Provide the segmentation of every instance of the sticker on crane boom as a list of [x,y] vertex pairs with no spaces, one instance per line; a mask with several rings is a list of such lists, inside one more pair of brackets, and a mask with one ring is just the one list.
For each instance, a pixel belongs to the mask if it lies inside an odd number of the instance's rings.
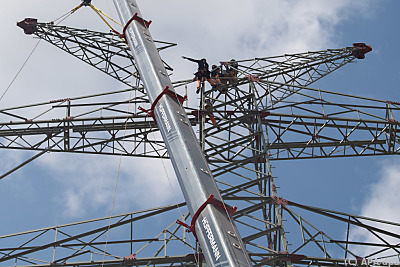
[[217,243],[216,244],[215,239],[208,221],[206,217],[205,217],[202,219],[203,227],[205,230],[210,244],[213,251],[214,256],[216,261],[218,261],[218,260],[221,256]]
[[161,116],[164,122],[167,132],[168,133],[169,133],[172,127],[171,126],[170,122],[168,118],[165,110],[162,104],[159,104],[159,107],[158,107],[161,114]]
[[129,28],[129,32],[131,37],[132,43],[133,41],[133,46],[137,55],[138,55],[144,51],[143,47],[141,46],[136,38],[136,37],[132,28]]
[[130,35],[133,42],[134,49],[135,48],[138,46],[138,42],[134,33],[132,29],[133,28],[129,28]]

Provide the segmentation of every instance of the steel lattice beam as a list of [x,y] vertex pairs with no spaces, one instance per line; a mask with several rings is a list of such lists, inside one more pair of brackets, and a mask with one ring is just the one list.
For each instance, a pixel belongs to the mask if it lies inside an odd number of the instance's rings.
[[[53,121],[55,120],[18,123],[13,123],[4,125],[0,125],[0,147],[12,149],[37,150],[41,151],[45,150],[57,152],[69,152],[95,154],[120,155],[129,156],[164,158],[168,157],[164,143],[158,133],[158,129],[154,122],[145,116],[127,116],[123,117],[117,117],[69,120]],[[60,143],[53,148],[48,149],[51,145]]]

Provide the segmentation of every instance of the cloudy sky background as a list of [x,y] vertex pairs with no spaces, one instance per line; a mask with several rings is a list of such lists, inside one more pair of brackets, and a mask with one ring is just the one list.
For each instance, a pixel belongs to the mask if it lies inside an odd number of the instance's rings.
[[[372,45],[374,50],[364,61],[346,66],[314,86],[319,88],[387,100],[400,101],[398,83],[400,79],[397,24],[400,20],[396,14],[400,7],[400,2],[392,0],[368,1],[326,1],[252,0],[244,2],[236,0],[204,1],[143,1],[138,1],[144,18],[154,21],[150,28],[154,39],[176,42],[178,46],[162,53],[164,59],[175,68],[173,80],[189,79],[197,66],[181,59],[182,55],[197,58],[206,57],[210,63],[233,58],[240,59],[351,46],[352,42],[365,42]],[[0,211],[2,215],[0,235],[53,225],[109,215],[119,166],[121,166],[114,214],[167,204],[183,200],[172,170],[168,161],[134,159],[101,156],[50,153],[0,181]],[[395,157],[309,160],[274,163],[274,175],[278,176],[279,193],[285,198],[301,203],[389,220],[400,221],[398,209],[400,180],[400,161]],[[0,102],[0,108],[120,89],[125,87],[60,50],[42,41],[26,66]],[[24,35],[14,24],[26,17],[34,17],[44,22],[51,21],[75,7],[80,1],[19,0],[3,3],[4,11],[1,18],[0,28],[2,35],[0,45],[0,94],[4,92],[37,42],[32,37]],[[100,20],[88,7],[80,10],[67,19],[63,24],[73,27],[109,31]],[[0,172],[5,172],[34,154],[29,152],[0,150]],[[117,19],[112,0],[93,0],[93,4]],[[365,237],[359,233],[360,242]]]

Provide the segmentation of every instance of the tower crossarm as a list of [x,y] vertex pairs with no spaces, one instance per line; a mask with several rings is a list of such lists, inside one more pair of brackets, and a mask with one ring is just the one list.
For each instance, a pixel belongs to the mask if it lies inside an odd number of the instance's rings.
[[[95,68],[105,73],[123,83],[129,86],[135,84],[134,79],[140,79],[136,69],[134,59],[127,45],[119,36],[112,32],[101,32],[56,25],[53,23],[41,23],[34,19],[26,19],[16,24],[23,29],[26,34],[33,34],[39,38],[61,49],[71,55],[81,60]],[[159,45],[158,49],[162,50],[177,44],[161,41],[154,41]],[[170,66],[164,62],[167,70],[173,70]]]
[[[392,155],[400,153],[400,140],[399,125],[400,105],[396,102],[367,99],[359,99],[350,105],[347,98],[354,98],[349,96],[338,98],[336,94],[336,102],[325,100],[302,99],[303,101],[290,102],[288,101],[268,111],[255,112],[251,111],[215,109],[213,114],[221,130],[220,132],[214,127],[207,130],[207,134],[205,151],[210,163],[220,165],[214,169],[215,173],[225,173],[238,168],[242,168],[244,164],[270,160],[279,160],[317,158],[344,157],[382,155]],[[262,130],[254,131],[249,134],[244,131],[248,125],[255,123],[257,119],[261,120]],[[268,134],[265,150],[250,145],[258,142],[264,133]],[[233,126],[243,129],[232,131]]]
[[301,87],[303,91],[294,97],[283,102],[277,103],[274,107],[265,112],[262,119],[265,131],[269,136],[269,155],[271,160],[286,159],[339,157],[399,154],[399,143],[398,118],[400,114],[400,106],[398,102],[381,100],[322,90],[305,87]]
[[128,156],[158,158],[168,158],[165,146],[163,141],[159,134],[159,130],[154,121],[146,116],[137,116],[104,117],[81,119],[76,119],[70,118],[35,121],[0,123],[0,148],[5,149],[14,149],[62,152],[67,152],[93,154],[118,155]]
[[[168,158],[164,142],[159,133],[158,126],[145,110],[150,108],[147,95],[140,93],[143,88],[131,87],[131,88],[112,91],[90,95],[86,95],[69,98],[55,99],[39,103],[34,103],[0,109],[0,149],[10,149],[81,153],[90,154],[119,155],[134,157]],[[175,86],[182,87],[187,81],[178,81]],[[195,118],[190,118],[188,122],[196,124]]]
[[[257,153],[251,156],[237,155],[240,149],[252,150],[247,146],[254,141],[259,135],[242,136],[222,143],[213,145],[205,150],[211,164],[224,163],[224,167],[214,168],[214,176],[240,167],[244,164],[259,161],[269,156],[270,160],[279,160],[363,156],[400,154],[400,145],[399,122],[392,120],[372,120],[350,119],[335,117],[297,115],[281,113],[271,113],[266,117],[262,119],[262,123],[269,132],[270,139],[268,145],[269,155],[253,149]],[[52,147],[50,151],[146,157],[168,158],[163,140],[158,136],[158,128],[153,120],[145,116],[118,117],[83,119],[65,119],[36,121],[19,123],[12,122],[0,124],[0,149],[44,150],[62,140],[59,145]],[[197,123],[193,117],[191,124]]]
[[337,117],[316,117],[287,114],[276,114],[272,113],[262,121],[269,133],[270,143],[268,144],[270,160],[280,160],[308,158],[321,158],[340,157],[361,156],[386,155],[399,154],[400,147],[399,144],[400,137],[398,128],[399,124],[397,121],[385,120],[374,120],[348,119]]
[[[236,61],[238,74],[238,83],[242,84],[250,81],[259,84],[256,92],[258,101],[262,102],[266,98],[270,98],[272,103],[268,103],[272,105],[276,102],[282,101],[300,90],[302,86],[308,86],[336,70],[351,62],[355,62],[356,59],[361,59],[365,58],[365,54],[371,51],[371,47],[361,43],[355,43],[352,47],[348,47],[337,49],[330,49],[319,51],[291,54],[287,54],[280,56],[267,57]],[[292,86],[296,86],[295,91]],[[233,63],[229,62],[228,65]]]

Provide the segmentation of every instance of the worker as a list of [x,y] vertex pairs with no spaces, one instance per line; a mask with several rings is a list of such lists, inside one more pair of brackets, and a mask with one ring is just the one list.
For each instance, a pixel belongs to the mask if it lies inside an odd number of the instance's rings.
[[221,72],[221,68],[216,65],[212,65],[211,74],[212,79],[218,84],[221,82],[222,73]]
[[233,59],[228,62],[221,62],[221,63],[224,67],[224,68],[220,73],[221,85],[219,89],[220,91],[224,93],[226,92],[228,87],[227,88],[228,83],[231,85],[235,86],[237,84],[238,78],[237,79],[238,71],[238,62],[234,59]]
[[197,80],[197,88],[196,92],[197,94],[200,92],[201,84],[204,80],[207,80],[213,87],[216,86],[216,83],[212,80],[210,75],[209,66],[205,58],[198,60],[182,56],[183,59],[186,59],[190,61],[195,62],[198,64],[198,70],[195,74],[195,76],[194,80]]
[[228,66],[228,70],[227,70],[231,79],[230,78],[230,83],[233,84],[235,84],[237,82],[238,64],[236,60],[235,59],[231,59]]
[[206,99],[205,102],[206,117],[207,115],[215,128],[216,126],[218,130],[222,130],[221,129],[217,124],[217,122],[212,113],[213,107],[212,103],[210,99]]

